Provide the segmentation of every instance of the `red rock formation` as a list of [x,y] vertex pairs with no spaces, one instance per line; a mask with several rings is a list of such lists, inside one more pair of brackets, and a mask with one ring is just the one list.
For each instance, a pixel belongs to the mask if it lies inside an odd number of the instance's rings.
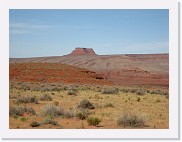
[[96,54],[92,48],[74,48],[76,49],[72,51],[70,55],[96,55]]

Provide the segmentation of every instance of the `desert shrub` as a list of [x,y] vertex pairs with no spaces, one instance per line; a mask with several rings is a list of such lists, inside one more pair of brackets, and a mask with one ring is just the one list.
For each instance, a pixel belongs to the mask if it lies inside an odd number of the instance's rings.
[[40,88],[38,87],[33,87],[32,86],[31,91],[40,91]]
[[69,90],[67,94],[70,95],[77,95],[77,91],[73,90]]
[[74,113],[71,111],[66,111],[64,114],[65,119],[66,118],[69,118],[74,117]]
[[24,84],[22,85],[21,85],[19,89],[26,91],[26,90],[30,90],[30,87]]
[[138,103],[140,101],[140,97],[138,97],[137,100]]
[[97,126],[101,121],[102,120],[96,117],[89,117],[87,120],[87,122],[89,126]]
[[150,91],[150,94],[162,94],[162,91],[158,90],[154,90]]
[[61,88],[54,87],[53,89],[52,87],[52,91],[57,91],[58,92],[64,90]]
[[58,106],[59,104],[59,102],[58,101],[54,101],[53,104],[54,106]]
[[111,103],[107,103],[103,106],[108,107],[113,107],[115,106]]
[[161,100],[159,99],[157,99],[156,102],[161,102]]
[[165,92],[165,95],[168,100],[169,98],[169,93],[167,92]]
[[39,122],[34,121],[30,123],[30,126],[33,127],[37,127],[41,125]]
[[66,91],[67,89],[68,91],[68,87],[64,86],[63,89],[64,90]]
[[52,92],[51,95],[55,95],[56,94]]
[[82,112],[78,112],[76,115],[77,118],[81,120],[83,120],[87,118],[87,116]]
[[136,93],[137,91],[137,89],[131,89],[130,92],[132,93]]
[[87,100],[85,99],[83,100],[82,100],[78,106],[78,108],[85,108],[86,110],[86,108],[90,109],[94,109],[95,108],[93,104]]
[[145,122],[145,119],[140,116],[131,114],[129,114],[131,115],[125,114],[117,120],[117,124],[118,126],[131,127],[135,127],[144,126]]
[[63,117],[64,113],[64,110],[59,106],[55,106],[50,104],[46,104],[42,109],[41,111],[43,116],[61,116],[62,115]]
[[127,93],[130,91],[129,89],[125,88],[121,90],[122,92]]
[[84,120],[85,119],[91,114],[88,109],[83,109],[79,110],[76,114],[76,117],[81,120]]
[[48,116],[43,120],[42,124],[46,125],[49,124],[57,126],[59,126],[59,123],[58,122],[54,120],[52,116]]
[[28,119],[24,117],[20,117],[20,121],[24,122],[28,120]]
[[36,114],[35,110],[31,107],[21,106],[17,106],[19,107],[10,107],[9,111],[9,115],[12,116],[22,116],[23,114],[23,113],[27,112],[28,113],[32,113],[30,114],[35,115]]
[[52,97],[48,94],[44,94],[40,96],[40,100],[43,101],[52,101]]
[[137,90],[136,93],[138,95],[144,95],[145,93],[145,91],[143,90]]
[[115,89],[104,89],[102,92],[102,94],[116,94],[120,91],[119,90],[118,88],[113,88]]
[[36,96],[22,96],[18,98],[17,97],[16,103],[33,103],[37,104],[38,102],[38,98],[37,100]]

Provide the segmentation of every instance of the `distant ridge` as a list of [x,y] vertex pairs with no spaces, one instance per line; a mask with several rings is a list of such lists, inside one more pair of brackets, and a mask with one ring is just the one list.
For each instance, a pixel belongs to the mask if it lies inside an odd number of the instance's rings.
[[78,48],[74,48],[76,49],[72,51],[69,55],[97,55],[92,48],[84,48],[76,47]]

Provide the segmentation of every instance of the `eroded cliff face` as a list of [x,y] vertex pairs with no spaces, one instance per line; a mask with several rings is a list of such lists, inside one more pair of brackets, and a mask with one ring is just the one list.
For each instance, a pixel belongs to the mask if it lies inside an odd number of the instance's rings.
[[70,55],[96,55],[96,54],[92,48],[74,48],[76,49],[72,51]]

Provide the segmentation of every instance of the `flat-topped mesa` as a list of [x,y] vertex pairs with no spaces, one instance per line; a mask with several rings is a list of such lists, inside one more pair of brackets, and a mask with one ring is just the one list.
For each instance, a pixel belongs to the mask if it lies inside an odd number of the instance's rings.
[[70,55],[96,55],[96,54],[92,48],[84,48],[76,47],[78,48],[74,48],[76,49],[72,51]]

